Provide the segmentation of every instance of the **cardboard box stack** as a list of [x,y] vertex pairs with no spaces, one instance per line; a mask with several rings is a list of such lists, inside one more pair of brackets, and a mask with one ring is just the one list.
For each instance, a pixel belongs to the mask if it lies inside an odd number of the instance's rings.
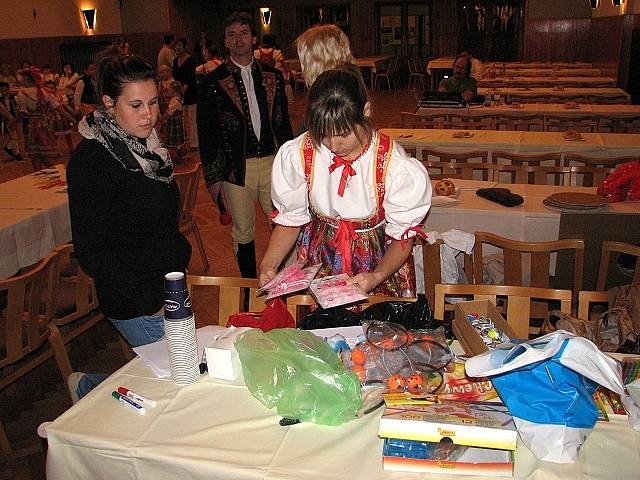
[[438,403],[424,404],[387,405],[381,419],[378,434],[384,439],[383,458],[383,466],[384,470],[473,475],[486,475],[508,477],[513,476],[513,455],[517,442],[517,433],[512,417],[502,403],[486,402],[443,401]]

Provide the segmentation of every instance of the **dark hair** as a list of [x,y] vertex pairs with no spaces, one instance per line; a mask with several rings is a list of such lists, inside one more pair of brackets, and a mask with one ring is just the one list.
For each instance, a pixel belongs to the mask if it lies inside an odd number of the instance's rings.
[[276,40],[277,39],[275,35],[271,34],[267,34],[263,36],[262,41],[263,45],[268,48],[278,48]]
[[239,23],[241,25],[247,25],[250,27],[252,36],[255,37],[256,35],[256,30],[253,18],[248,13],[244,12],[234,12],[230,15],[224,19],[223,26],[223,32],[226,37],[226,28],[235,23]]
[[74,72],[75,72],[75,68],[73,64],[70,62],[65,62],[62,66],[64,71],[64,67],[68,65],[71,67],[71,71]]
[[156,80],[156,73],[153,66],[143,58],[137,55],[121,55],[117,47],[111,47],[100,53],[96,61],[96,76],[95,83],[98,100],[102,105],[102,96],[107,95],[115,101],[121,94],[126,84],[139,81]]
[[176,43],[180,43],[184,46],[182,47],[186,47],[188,46],[188,42],[186,38],[182,37],[180,37],[176,42]]
[[8,88],[10,87],[9,83],[2,81],[0,81],[0,88]]
[[464,58],[466,62],[466,67],[465,71],[467,76],[469,76],[471,72],[471,66],[472,68],[471,62],[467,56],[466,57],[466,53],[465,53],[458,55],[454,60],[453,64],[455,67],[455,63],[461,58]]
[[338,68],[324,72],[315,80],[308,94],[308,103],[305,115],[305,122],[314,144],[318,146],[324,137],[340,135],[353,131],[356,125],[363,127],[369,134],[372,129],[371,119],[364,112],[367,101],[367,95],[366,88],[359,69],[355,65],[346,64]]
[[175,39],[175,35],[173,34],[165,34],[163,38],[163,44],[165,45],[169,45]]

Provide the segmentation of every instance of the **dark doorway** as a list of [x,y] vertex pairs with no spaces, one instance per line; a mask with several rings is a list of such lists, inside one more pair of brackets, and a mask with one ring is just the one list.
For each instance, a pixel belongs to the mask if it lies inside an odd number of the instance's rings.
[[640,104],[640,30],[638,29],[632,31],[632,37],[630,53],[629,67],[627,85],[627,90],[631,97],[633,104]]

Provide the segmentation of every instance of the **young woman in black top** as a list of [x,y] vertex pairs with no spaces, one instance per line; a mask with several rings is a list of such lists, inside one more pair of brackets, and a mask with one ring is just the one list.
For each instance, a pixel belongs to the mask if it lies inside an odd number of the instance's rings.
[[67,168],[67,176],[73,241],[80,264],[94,279],[102,311],[133,347],[153,342],[164,336],[163,313],[164,290],[163,283],[165,273],[186,270],[190,259],[191,246],[179,231],[177,220],[179,192],[173,177],[172,163],[166,149],[161,146],[154,128],[159,113],[157,88],[154,68],[142,58],[134,55],[122,56],[117,51],[111,50],[101,56],[97,64],[96,89],[100,106],[96,111],[83,118],[78,127],[83,139],[74,152]]

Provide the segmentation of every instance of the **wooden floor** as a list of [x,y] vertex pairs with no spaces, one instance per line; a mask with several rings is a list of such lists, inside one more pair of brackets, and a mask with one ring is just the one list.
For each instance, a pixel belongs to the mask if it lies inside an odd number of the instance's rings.
[[[21,480],[44,478],[45,444],[36,436],[36,428],[41,422],[53,420],[70,406],[68,394],[54,363],[50,361],[14,385],[0,392],[0,417],[4,422],[12,445],[25,449],[31,454],[17,460],[0,457],[0,480],[8,479]],[[202,181],[199,188],[195,214],[204,243],[211,268],[206,273],[193,238],[189,238],[194,248],[189,270],[193,273],[220,276],[240,276],[232,249],[231,226],[223,226],[219,223],[217,211]],[[111,373],[125,363],[115,332],[105,321],[72,344],[72,363],[77,370],[94,372]],[[420,93],[409,90],[382,91],[371,93],[375,128],[399,127],[400,111],[413,111]],[[195,292],[194,308],[199,326],[216,322],[215,314],[217,302],[216,296],[203,295]],[[0,150],[0,183],[32,172],[29,160],[8,162],[8,157]],[[257,208],[256,247],[259,262],[267,246],[269,231],[268,223],[261,211]],[[290,107],[290,114],[295,132],[300,124],[306,101],[306,92],[296,91],[293,103]],[[199,159],[196,152],[189,157],[185,163],[176,165],[176,170],[184,169]],[[62,154],[53,163],[66,163],[69,156],[65,146],[60,141]]]

